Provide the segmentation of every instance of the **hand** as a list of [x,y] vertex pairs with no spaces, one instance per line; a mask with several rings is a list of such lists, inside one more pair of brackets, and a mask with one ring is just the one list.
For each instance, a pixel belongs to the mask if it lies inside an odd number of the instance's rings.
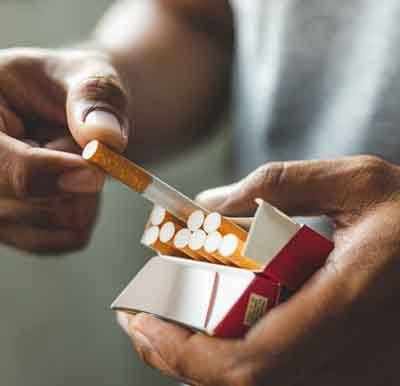
[[258,385],[311,386],[398,385],[398,359],[400,355],[399,335],[400,315],[400,169],[377,158],[363,156],[332,161],[274,163],[265,165],[242,181],[232,186],[206,192],[199,196],[199,202],[230,215],[248,215],[255,210],[254,198],[260,197],[292,215],[328,215],[336,225],[334,236],[335,248],[324,267],[316,274],[288,301],[272,310],[253,327],[243,340],[225,340],[194,333],[176,325],[142,314],[138,316],[120,315],[141,357],[148,363],[170,376],[192,385],[226,385],[241,386]]
[[127,116],[127,96],[119,76],[106,55],[93,51],[57,51],[25,49],[0,50],[0,242],[28,251],[44,254],[68,251],[83,247],[89,239],[96,216],[99,197],[104,181],[104,176],[100,171],[88,165],[79,155],[80,149],[92,139],[99,139],[120,152],[127,146],[129,127]]

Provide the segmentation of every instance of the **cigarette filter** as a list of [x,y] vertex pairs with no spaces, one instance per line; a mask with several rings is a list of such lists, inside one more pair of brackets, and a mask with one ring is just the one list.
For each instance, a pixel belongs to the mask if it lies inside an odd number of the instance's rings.
[[156,226],[149,226],[145,231],[141,241],[143,245],[147,246],[156,252],[162,255],[167,256],[171,256],[182,257],[182,253],[178,250],[169,245],[161,242],[159,238],[160,234],[160,228]]
[[204,226],[203,224],[204,229],[207,233],[211,233],[217,231],[225,235],[232,233],[236,235],[241,241],[245,242],[247,238],[247,232],[242,228],[237,225],[233,222],[224,217],[220,214],[216,212],[213,212],[208,214],[204,221]]
[[183,229],[178,230],[173,240],[173,246],[184,253],[191,258],[195,260],[202,261],[207,261],[207,259],[201,256],[198,252],[194,251],[189,248],[189,243],[191,235],[191,234],[190,230],[186,228],[181,228]]
[[183,226],[184,224],[177,218],[170,213],[166,211],[166,209],[158,205],[154,205],[152,212],[151,212],[149,220],[150,224],[157,226],[160,226],[165,223],[170,221],[172,222]]

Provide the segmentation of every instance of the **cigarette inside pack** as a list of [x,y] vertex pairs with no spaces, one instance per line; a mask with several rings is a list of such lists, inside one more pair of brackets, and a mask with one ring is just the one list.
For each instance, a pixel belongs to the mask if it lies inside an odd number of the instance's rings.
[[239,234],[236,233],[236,228],[229,227],[229,221],[219,214],[215,212],[207,213],[201,210],[196,210],[190,214],[186,223],[184,223],[159,205],[155,205],[152,211],[142,239],[142,244],[151,248],[162,255],[179,256],[189,258],[194,260],[254,270],[260,269],[261,265],[252,259],[245,257],[243,252],[245,241],[241,238],[245,230]]

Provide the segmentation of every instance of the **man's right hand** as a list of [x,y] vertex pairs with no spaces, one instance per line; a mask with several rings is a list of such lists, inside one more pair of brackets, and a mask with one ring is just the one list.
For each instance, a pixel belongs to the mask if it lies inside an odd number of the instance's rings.
[[87,243],[96,218],[99,195],[104,182],[103,174],[90,166],[79,156],[80,149],[93,139],[98,139],[119,151],[123,151],[127,145],[129,130],[127,114],[128,98],[119,76],[106,55],[93,51],[57,51],[26,49],[12,49],[0,51],[0,242],[31,252],[43,254],[65,252],[83,247]]

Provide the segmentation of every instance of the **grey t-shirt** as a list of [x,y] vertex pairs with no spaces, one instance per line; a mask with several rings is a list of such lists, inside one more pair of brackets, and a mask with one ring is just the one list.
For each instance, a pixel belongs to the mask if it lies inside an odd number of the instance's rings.
[[237,39],[237,48],[234,87],[234,101],[237,166],[240,176],[269,160],[328,158],[361,153],[378,154],[393,162],[400,162],[400,1],[394,0],[377,1],[373,0],[231,0],[235,15]]

